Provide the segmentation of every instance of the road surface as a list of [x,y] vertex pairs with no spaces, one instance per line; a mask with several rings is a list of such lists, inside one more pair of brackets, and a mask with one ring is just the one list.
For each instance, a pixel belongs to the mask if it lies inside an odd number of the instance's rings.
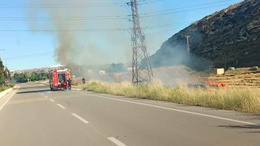
[[100,94],[83,91],[50,91],[47,86],[39,84],[21,84],[19,89],[16,89],[0,100],[0,145],[3,146],[127,146],[219,146],[260,146],[260,116],[256,116],[229,111],[198,107],[188,106],[164,102],[139,99]]

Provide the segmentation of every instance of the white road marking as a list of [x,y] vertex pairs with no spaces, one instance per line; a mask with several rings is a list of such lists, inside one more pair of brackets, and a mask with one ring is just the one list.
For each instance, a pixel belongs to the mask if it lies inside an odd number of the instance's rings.
[[108,137],[107,139],[114,143],[118,146],[126,146],[126,145],[115,138],[113,137]]
[[0,112],[3,108],[7,103],[13,96],[16,92],[16,90],[9,98],[9,100],[8,98],[0,108]]
[[52,102],[56,102],[52,99],[48,99]]
[[74,113],[72,113],[72,115],[83,122],[83,123],[88,124],[89,122],[85,120],[85,119]]
[[58,104],[56,105],[63,109],[67,109],[65,107],[60,104]]
[[183,113],[195,115],[200,116],[211,118],[222,120],[238,123],[243,124],[253,125],[257,125],[259,124],[249,122],[243,121],[227,118],[205,114],[194,112],[188,111],[177,109],[171,108],[160,106],[154,105],[143,103],[142,103],[131,101],[121,99],[117,99],[109,97],[97,95],[91,94],[91,95],[107,99],[129,103],[140,105],[149,106],[149,107],[153,107],[161,109],[174,111]]
[[43,96],[47,98],[49,97],[47,96]]

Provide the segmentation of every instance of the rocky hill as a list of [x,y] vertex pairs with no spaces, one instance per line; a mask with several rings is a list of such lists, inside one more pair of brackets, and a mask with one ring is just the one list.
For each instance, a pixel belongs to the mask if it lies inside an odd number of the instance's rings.
[[[246,0],[242,2],[231,6],[206,17],[192,24],[167,40],[155,54],[150,57],[151,63],[153,67],[176,65],[183,64],[196,69],[203,70],[212,67],[224,67],[226,62],[226,66],[243,67],[260,65],[260,0]],[[188,45],[189,43],[189,52],[188,49]]]

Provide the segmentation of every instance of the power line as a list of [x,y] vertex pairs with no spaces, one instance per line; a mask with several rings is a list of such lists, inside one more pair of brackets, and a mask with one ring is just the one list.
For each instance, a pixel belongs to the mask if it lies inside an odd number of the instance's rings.
[[101,4],[103,3],[97,4],[63,4],[65,3],[61,4],[62,3],[58,4],[0,4],[0,8],[57,8],[61,9],[68,8],[80,8],[97,7],[115,7],[125,5],[124,3],[109,3],[103,4],[105,3]]
[[[192,9],[183,10],[179,11],[168,11],[170,12],[165,11],[160,13],[155,14],[151,14],[154,12],[140,14],[140,18],[145,18],[149,17],[165,15],[177,13],[186,12],[197,10],[207,9],[216,7],[225,6],[227,5],[225,4],[221,4],[223,5],[217,5],[209,7],[204,7]],[[103,17],[102,16],[95,18],[96,17],[82,18],[59,18],[57,19],[64,20],[92,20],[109,19],[128,19],[124,16],[118,16],[112,17],[111,15],[111,18],[107,17]],[[51,21],[51,19],[47,19],[44,21]],[[9,21],[20,21],[18,20],[7,20]],[[1,18],[5,18],[7,19],[7,17],[3,17]],[[22,18],[21,16],[20,18]]]
[[[115,20],[126,20],[129,15],[127,16],[123,16],[123,15],[121,16],[102,16],[84,17],[52,17],[48,18],[44,17],[0,17],[0,21],[47,21],[60,20],[64,21],[71,20],[83,21],[92,20],[110,20],[108,19]],[[208,5],[213,4],[224,2],[227,2],[225,1],[217,1],[219,2],[207,3],[206,3],[198,5],[193,5],[185,7],[178,8],[165,10],[164,11],[160,11],[148,12],[140,14],[140,18],[145,18],[149,17],[158,16],[176,13],[186,12],[196,10],[205,9],[222,6],[226,6],[226,4],[216,5],[204,7],[202,7],[191,9],[181,10],[182,9]],[[176,11],[176,10],[180,10],[180,11]],[[233,0],[229,0],[231,1]],[[124,6],[125,8],[125,5]]]
[[66,21],[70,20],[68,21],[75,20],[81,21],[92,20],[123,20],[127,18],[123,16],[96,16],[94,17],[0,17],[0,21],[53,21],[57,20],[62,21]]
[[10,31],[10,32],[14,31],[15,32],[25,32],[29,31],[42,32],[71,32],[69,31],[74,32],[82,32],[97,31],[128,31],[130,28],[105,28],[103,29],[45,29],[37,30],[25,29],[21,30],[23,29],[18,30],[12,29],[7,29],[3,30],[2,28],[2,30],[0,29],[1,32],[6,32],[4,31],[8,32]]
[[[46,55],[50,55],[55,53],[53,52],[41,52],[43,53],[38,53],[26,55],[16,56],[12,56],[4,58],[2,59],[7,61],[9,60],[14,59],[16,59],[14,60],[25,58],[32,57],[36,57]],[[169,32],[171,30],[173,30],[181,27],[173,27],[175,28],[167,29],[160,31],[155,32],[147,33],[147,36],[150,36],[162,33]],[[129,39],[124,39],[126,38],[114,41],[106,42],[102,43],[98,43],[96,44],[100,47],[102,45],[110,44],[114,43],[112,44],[117,44],[119,42],[126,41]]]
[[[64,7],[99,7],[114,6],[118,5],[122,6],[126,4],[124,3],[119,2],[105,3],[98,3],[94,2],[96,3],[85,4],[75,3],[38,3],[30,4],[20,3],[22,4],[12,3],[14,4],[8,3],[0,4],[0,7],[55,7],[59,8]],[[159,2],[166,1],[164,0],[152,0],[146,1],[148,0],[141,0],[143,1],[139,1],[139,5],[143,4],[147,4]]]
[[40,56],[53,54],[55,52],[46,52],[42,53],[39,53],[27,55],[15,56],[4,58],[4,60],[17,59],[22,58],[35,57]]
[[216,7],[225,6],[227,5],[225,4],[221,4],[223,5],[217,5],[209,7],[204,7],[200,8],[192,9],[185,10],[177,11],[164,12],[156,14],[152,14],[152,15],[148,13],[144,14],[140,14],[140,18],[144,18],[158,16],[166,15],[171,14],[177,13],[186,12],[197,10],[207,9]]
[[146,0],[141,1],[143,2],[139,2],[139,5],[149,4],[161,2],[166,1],[164,0],[152,0],[148,1]]
[[141,15],[145,15],[157,13],[169,12],[183,9],[191,8],[203,6],[215,4],[224,3],[230,3],[230,1],[236,1],[237,0],[229,0],[229,1],[225,0],[220,0],[222,1],[218,1],[209,3],[203,3],[195,5],[191,5],[183,7],[173,8],[175,9],[169,9],[161,11],[156,11],[148,12],[140,14]]
[[179,26],[185,24],[190,24],[196,21],[184,21],[184,22],[170,23],[165,24],[155,25],[145,26],[144,28],[148,29],[161,28],[171,27],[175,26]]
[[[7,29],[1,30],[0,28],[0,31],[18,31],[16,32],[23,31],[48,31],[52,32],[59,31],[77,31],[75,32],[84,31],[82,32],[89,31],[127,31],[131,30],[131,28],[127,28],[127,27],[125,28],[84,28],[80,29],[76,28],[66,29],[40,29],[36,30],[26,29]],[[148,25],[143,27],[143,29],[159,29],[172,27],[181,25],[185,24],[189,24],[195,21],[185,21],[183,22],[167,23],[166,24],[154,25]]]

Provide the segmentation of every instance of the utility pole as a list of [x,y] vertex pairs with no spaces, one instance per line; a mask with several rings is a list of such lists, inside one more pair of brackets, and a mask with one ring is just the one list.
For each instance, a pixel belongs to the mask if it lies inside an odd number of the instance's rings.
[[187,52],[189,56],[190,54],[190,36],[188,35],[186,36],[187,42]]
[[224,65],[224,69],[226,72],[227,66],[227,55],[225,53],[225,56],[224,63],[225,61]]
[[132,13],[132,17],[133,27],[131,39],[132,43],[132,68],[132,83],[136,85],[141,85],[145,82],[149,82],[151,81],[153,76],[153,72],[151,67],[149,57],[147,53],[147,48],[144,33],[143,35],[142,29],[140,25],[140,22],[138,8],[137,0],[130,0],[130,3],[128,3],[131,7]]

